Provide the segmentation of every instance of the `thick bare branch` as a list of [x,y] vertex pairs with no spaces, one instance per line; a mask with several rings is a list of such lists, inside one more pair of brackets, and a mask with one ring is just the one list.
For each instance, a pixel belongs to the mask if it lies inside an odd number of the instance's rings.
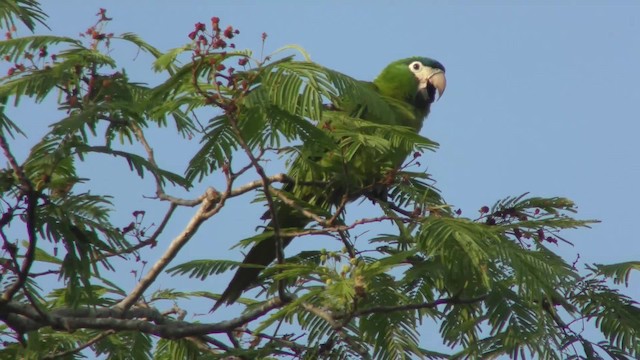
[[170,244],[165,252],[158,261],[154,264],[150,270],[140,281],[127,297],[115,306],[123,311],[129,308],[136,302],[137,302],[149,286],[155,281],[158,276],[175,257],[181,249],[195,234],[202,223],[208,218],[206,214],[213,207],[214,199],[217,198],[212,189],[208,189],[205,197],[200,207],[196,213],[191,219],[185,228]]
[[71,332],[80,329],[110,330],[117,331],[137,331],[169,339],[174,339],[218,333],[225,333],[263,316],[270,311],[285,304],[279,299],[275,298],[256,308],[233,319],[216,323],[192,323],[168,318],[156,309],[145,307],[134,307],[126,310],[101,308],[58,309],[41,316],[33,306],[12,301],[0,306],[0,318],[13,329],[22,333],[48,327]]

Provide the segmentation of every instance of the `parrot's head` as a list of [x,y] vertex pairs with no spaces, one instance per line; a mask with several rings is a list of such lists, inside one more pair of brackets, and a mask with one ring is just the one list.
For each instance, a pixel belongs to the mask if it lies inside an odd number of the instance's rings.
[[444,93],[446,86],[445,68],[440,62],[426,57],[412,57],[393,62],[386,67],[374,81],[374,83],[383,95],[391,97],[411,104],[425,116],[429,113],[430,105]]

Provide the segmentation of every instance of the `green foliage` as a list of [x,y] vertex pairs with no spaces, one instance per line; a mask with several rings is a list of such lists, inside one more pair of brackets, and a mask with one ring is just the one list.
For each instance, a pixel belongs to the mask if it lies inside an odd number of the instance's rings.
[[38,1],[32,0],[7,0],[0,3],[0,28],[9,29],[16,25],[16,20],[18,20],[30,30],[34,32],[37,22],[46,26],[45,22],[47,15],[42,10]]
[[611,277],[616,284],[624,284],[625,286],[629,286],[629,280],[632,270],[640,271],[640,262],[636,261],[631,261],[622,263],[605,265],[600,264],[595,266],[595,268],[591,268],[591,270],[604,276]]
[[184,340],[168,340],[162,339],[158,341],[155,352],[152,358],[160,360],[182,359],[186,360],[207,358],[201,355],[194,343]]
[[[251,51],[230,51],[219,43],[236,37],[232,29],[197,23],[192,43],[163,53],[131,32],[115,36],[101,31],[108,19],[102,12],[92,35],[81,39],[34,35],[0,41],[0,57],[8,59],[13,69],[0,79],[0,144],[6,159],[0,172],[0,265],[2,270],[0,280],[0,359],[75,358],[98,356],[109,359],[204,359],[236,358],[365,359],[461,358],[628,359],[640,357],[640,306],[615,285],[630,286],[630,273],[640,268],[640,262],[588,265],[585,270],[556,254],[556,247],[567,246],[566,230],[589,227],[595,221],[576,219],[574,202],[560,197],[542,198],[525,194],[500,200],[490,207],[482,207],[477,218],[463,217],[447,203],[419,162],[424,150],[435,151],[437,143],[400,124],[374,120],[409,113],[402,103],[378,95],[374,86],[309,61],[303,50],[304,61],[280,54],[256,60]],[[297,236],[314,247],[265,268],[252,293],[255,297],[238,301],[244,312],[236,317],[220,310],[211,315],[198,310],[199,301],[219,299],[219,288],[211,286],[215,277],[242,264],[219,258],[220,248],[168,266],[192,237],[211,238],[211,234],[199,233],[201,225],[246,192],[275,213],[271,199],[286,203],[311,219],[305,227],[273,226],[237,243],[251,246],[274,236]],[[129,225],[119,226],[123,216],[116,193],[100,194],[91,187],[101,179],[84,165],[97,164],[106,154],[127,165],[111,176],[142,178],[156,201],[171,203],[165,216],[136,209]],[[23,158],[13,156],[12,148],[24,142],[23,119],[9,119],[6,106],[35,106],[47,100],[59,106],[47,121],[48,129]],[[152,147],[158,134],[198,140],[200,147],[175,170],[156,158]],[[148,68],[158,74],[157,86],[142,85],[109,50],[119,44],[133,45],[153,58]],[[333,189],[335,197],[371,198],[356,205],[371,210],[371,218],[353,219],[337,201],[326,207],[291,189],[292,183],[305,183],[312,193]],[[0,22],[10,27],[17,19],[30,29],[46,17],[33,1],[0,1]],[[166,229],[178,207],[186,211],[197,206],[182,230]],[[166,276],[203,281],[198,289],[170,288],[162,281]],[[424,348],[424,336],[436,338],[452,351],[444,353]],[[392,151],[411,155],[400,168],[389,167],[403,158],[379,160]],[[214,177],[223,180],[225,186],[195,194]],[[284,164],[296,169],[283,177],[276,173]],[[379,173],[381,180],[372,185],[362,176]],[[131,268],[136,285],[127,283],[123,274]],[[161,247],[149,260],[149,248]],[[188,194],[184,200],[170,193]],[[150,226],[144,216],[154,217]]]
[[151,337],[143,333],[135,331],[136,332],[122,332],[104,338],[97,342],[93,347],[96,355],[106,355],[106,359],[121,360],[126,360],[147,359],[151,358],[153,344]]
[[238,263],[233,261],[219,260],[193,260],[168,269],[167,272],[173,275],[187,275],[190,277],[195,277],[204,280],[210,275],[219,274],[236,267]]

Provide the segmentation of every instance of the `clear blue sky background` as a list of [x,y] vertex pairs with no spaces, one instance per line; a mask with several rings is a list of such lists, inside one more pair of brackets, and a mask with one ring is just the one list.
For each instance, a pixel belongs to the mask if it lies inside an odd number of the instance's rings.
[[[164,51],[184,44],[196,21],[207,23],[213,15],[241,30],[238,47],[260,50],[260,33],[268,32],[267,53],[287,44],[299,44],[307,50],[315,61],[363,80],[373,79],[384,65],[398,58],[420,55],[436,58],[447,67],[448,88],[443,98],[436,104],[422,134],[442,144],[440,150],[424,159],[446,199],[472,218],[479,208],[504,197],[529,192],[534,195],[571,197],[580,207],[579,217],[603,220],[591,229],[565,233],[576,247],[561,245],[558,250],[570,263],[580,254],[580,264],[621,262],[640,259],[638,207],[640,203],[640,152],[638,110],[640,102],[640,8],[633,2],[616,2],[617,6],[604,6],[592,1],[568,2],[554,7],[550,1],[528,6],[523,2],[492,2],[482,5],[460,2],[390,1],[326,2],[168,1],[65,1],[45,3],[53,34],[76,35],[92,23],[98,7],[105,7],[114,19],[108,30],[117,33],[132,31]],[[179,261],[195,258],[224,257],[239,258],[239,252],[225,253],[234,242],[253,233],[262,209],[244,209],[238,203],[204,228],[212,237],[199,235],[190,243]],[[127,166],[109,159],[99,159],[100,163],[85,164],[100,183],[97,192],[121,194],[117,201],[123,225],[130,221],[129,212],[138,209],[149,210],[148,222],[157,222],[164,206],[142,198],[139,194],[153,195],[150,181],[134,181],[114,171],[124,171]],[[172,135],[158,135],[154,142],[159,162],[179,172],[199,144],[177,143]],[[112,54],[142,73],[129,72],[132,78],[151,83],[160,81],[150,73],[147,59],[115,45]],[[162,248],[183,227],[191,212],[181,211],[156,250],[143,255],[152,264]],[[39,120],[39,110],[17,109],[13,117],[35,131],[51,121],[50,115]],[[222,291],[224,279],[210,279],[204,285],[211,291]],[[121,270],[124,283],[134,283],[127,271],[141,268],[139,264]],[[639,278],[636,273],[629,295],[640,297]],[[180,286],[168,279],[162,286]]]

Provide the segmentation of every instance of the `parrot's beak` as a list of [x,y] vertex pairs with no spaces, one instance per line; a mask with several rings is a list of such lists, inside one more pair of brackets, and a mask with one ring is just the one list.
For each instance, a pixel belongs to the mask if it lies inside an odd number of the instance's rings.
[[444,92],[446,88],[446,79],[445,74],[442,70],[438,70],[438,71],[431,74],[428,80],[428,82],[437,90],[438,96],[437,100],[441,97]]
[[[427,68],[422,75],[419,86],[418,91],[419,96],[428,104],[432,103],[440,98],[444,92],[446,87],[446,78],[443,70]],[[435,96],[437,91],[437,97]]]

